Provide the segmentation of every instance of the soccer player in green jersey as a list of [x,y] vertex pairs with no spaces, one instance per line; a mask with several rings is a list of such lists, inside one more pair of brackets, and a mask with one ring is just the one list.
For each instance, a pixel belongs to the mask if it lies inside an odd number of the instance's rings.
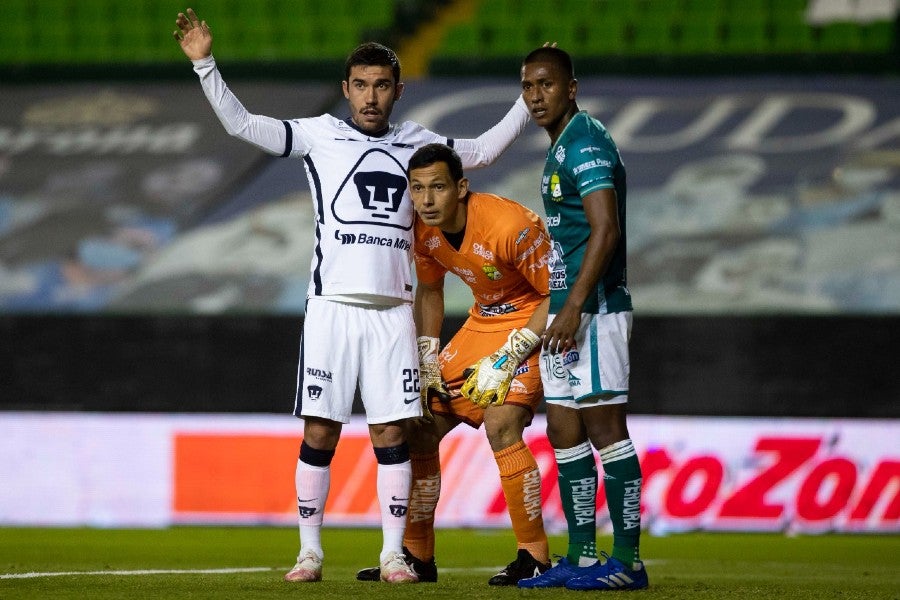
[[[524,60],[521,73],[523,96],[535,123],[546,130],[551,140],[541,181],[541,192],[553,245],[548,325],[544,334],[540,368],[547,406],[547,431],[559,469],[559,487],[569,534],[568,552],[554,567],[538,576],[518,581],[519,588],[563,587],[579,590],[622,590],[646,588],[649,582],[639,552],[642,477],[639,461],[626,427],[629,374],[629,341],[632,322],[632,302],[626,286],[626,253],[625,234],[626,194],[625,169],[615,143],[601,123],[579,109],[576,102],[577,84],[570,55],[557,47],[545,46],[530,53]],[[613,533],[612,555],[601,553],[606,560],[598,560],[596,548],[596,497],[599,478],[592,446],[598,450]]]

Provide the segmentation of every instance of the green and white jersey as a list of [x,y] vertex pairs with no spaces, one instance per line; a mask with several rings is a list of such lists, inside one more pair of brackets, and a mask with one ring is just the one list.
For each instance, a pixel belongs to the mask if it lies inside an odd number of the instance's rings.
[[596,190],[610,188],[616,191],[621,236],[607,269],[598,282],[596,293],[590,295],[582,308],[582,313],[603,314],[632,310],[631,298],[626,286],[626,172],[616,145],[602,124],[582,111],[573,117],[555,143],[549,149],[541,182],[541,192],[546,214],[546,223],[553,242],[553,248],[550,287],[551,296],[550,313],[555,314],[561,310],[569,289],[574,283],[582,266],[590,229],[582,201],[583,197]]

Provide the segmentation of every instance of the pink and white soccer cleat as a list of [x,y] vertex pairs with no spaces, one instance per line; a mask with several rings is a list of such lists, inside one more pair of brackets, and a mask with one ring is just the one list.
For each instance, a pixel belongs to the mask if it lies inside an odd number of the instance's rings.
[[290,582],[313,582],[320,581],[322,577],[322,558],[312,550],[306,550],[297,557],[297,562],[289,572],[284,575],[284,580]]
[[402,553],[390,552],[380,566],[380,577],[382,581],[390,583],[417,583],[419,578],[406,562]]

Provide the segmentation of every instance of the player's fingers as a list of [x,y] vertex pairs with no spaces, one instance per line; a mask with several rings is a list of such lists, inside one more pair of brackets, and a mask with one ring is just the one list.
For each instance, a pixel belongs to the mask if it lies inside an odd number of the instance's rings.
[[556,337],[554,332],[548,330],[548,331],[544,333],[542,337],[542,341],[543,347],[551,352],[555,342]]
[[190,21],[192,27],[199,27],[200,23],[199,19],[196,14],[192,8],[187,8],[187,15]]
[[551,332],[546,332],[543,337],[543,346],[546,350],[552,354],[556,354],[558,352],[559,340],[555,333]]
[[560,354],[576,347],[574,333],[567,333],[559,332],[551,335],[550,343],[548,349],[553,354]]

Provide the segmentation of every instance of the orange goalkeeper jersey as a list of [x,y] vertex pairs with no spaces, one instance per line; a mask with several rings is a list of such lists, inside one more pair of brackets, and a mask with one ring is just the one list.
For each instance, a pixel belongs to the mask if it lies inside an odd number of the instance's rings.
[[468,197],[466,230],[458,252],[451,246],[439,228],[425,225],[417,216],[415,222],[415,244],[414,251],[417,279],[424,283],[436,283],[448,271],[455,273],[472,289],[474,300],[466,326],[477,331],[497,331],[524,326],[538,305],[549,293],[551,242],[542,220],[530,209],[511,200],[491,194],[471,192]]

